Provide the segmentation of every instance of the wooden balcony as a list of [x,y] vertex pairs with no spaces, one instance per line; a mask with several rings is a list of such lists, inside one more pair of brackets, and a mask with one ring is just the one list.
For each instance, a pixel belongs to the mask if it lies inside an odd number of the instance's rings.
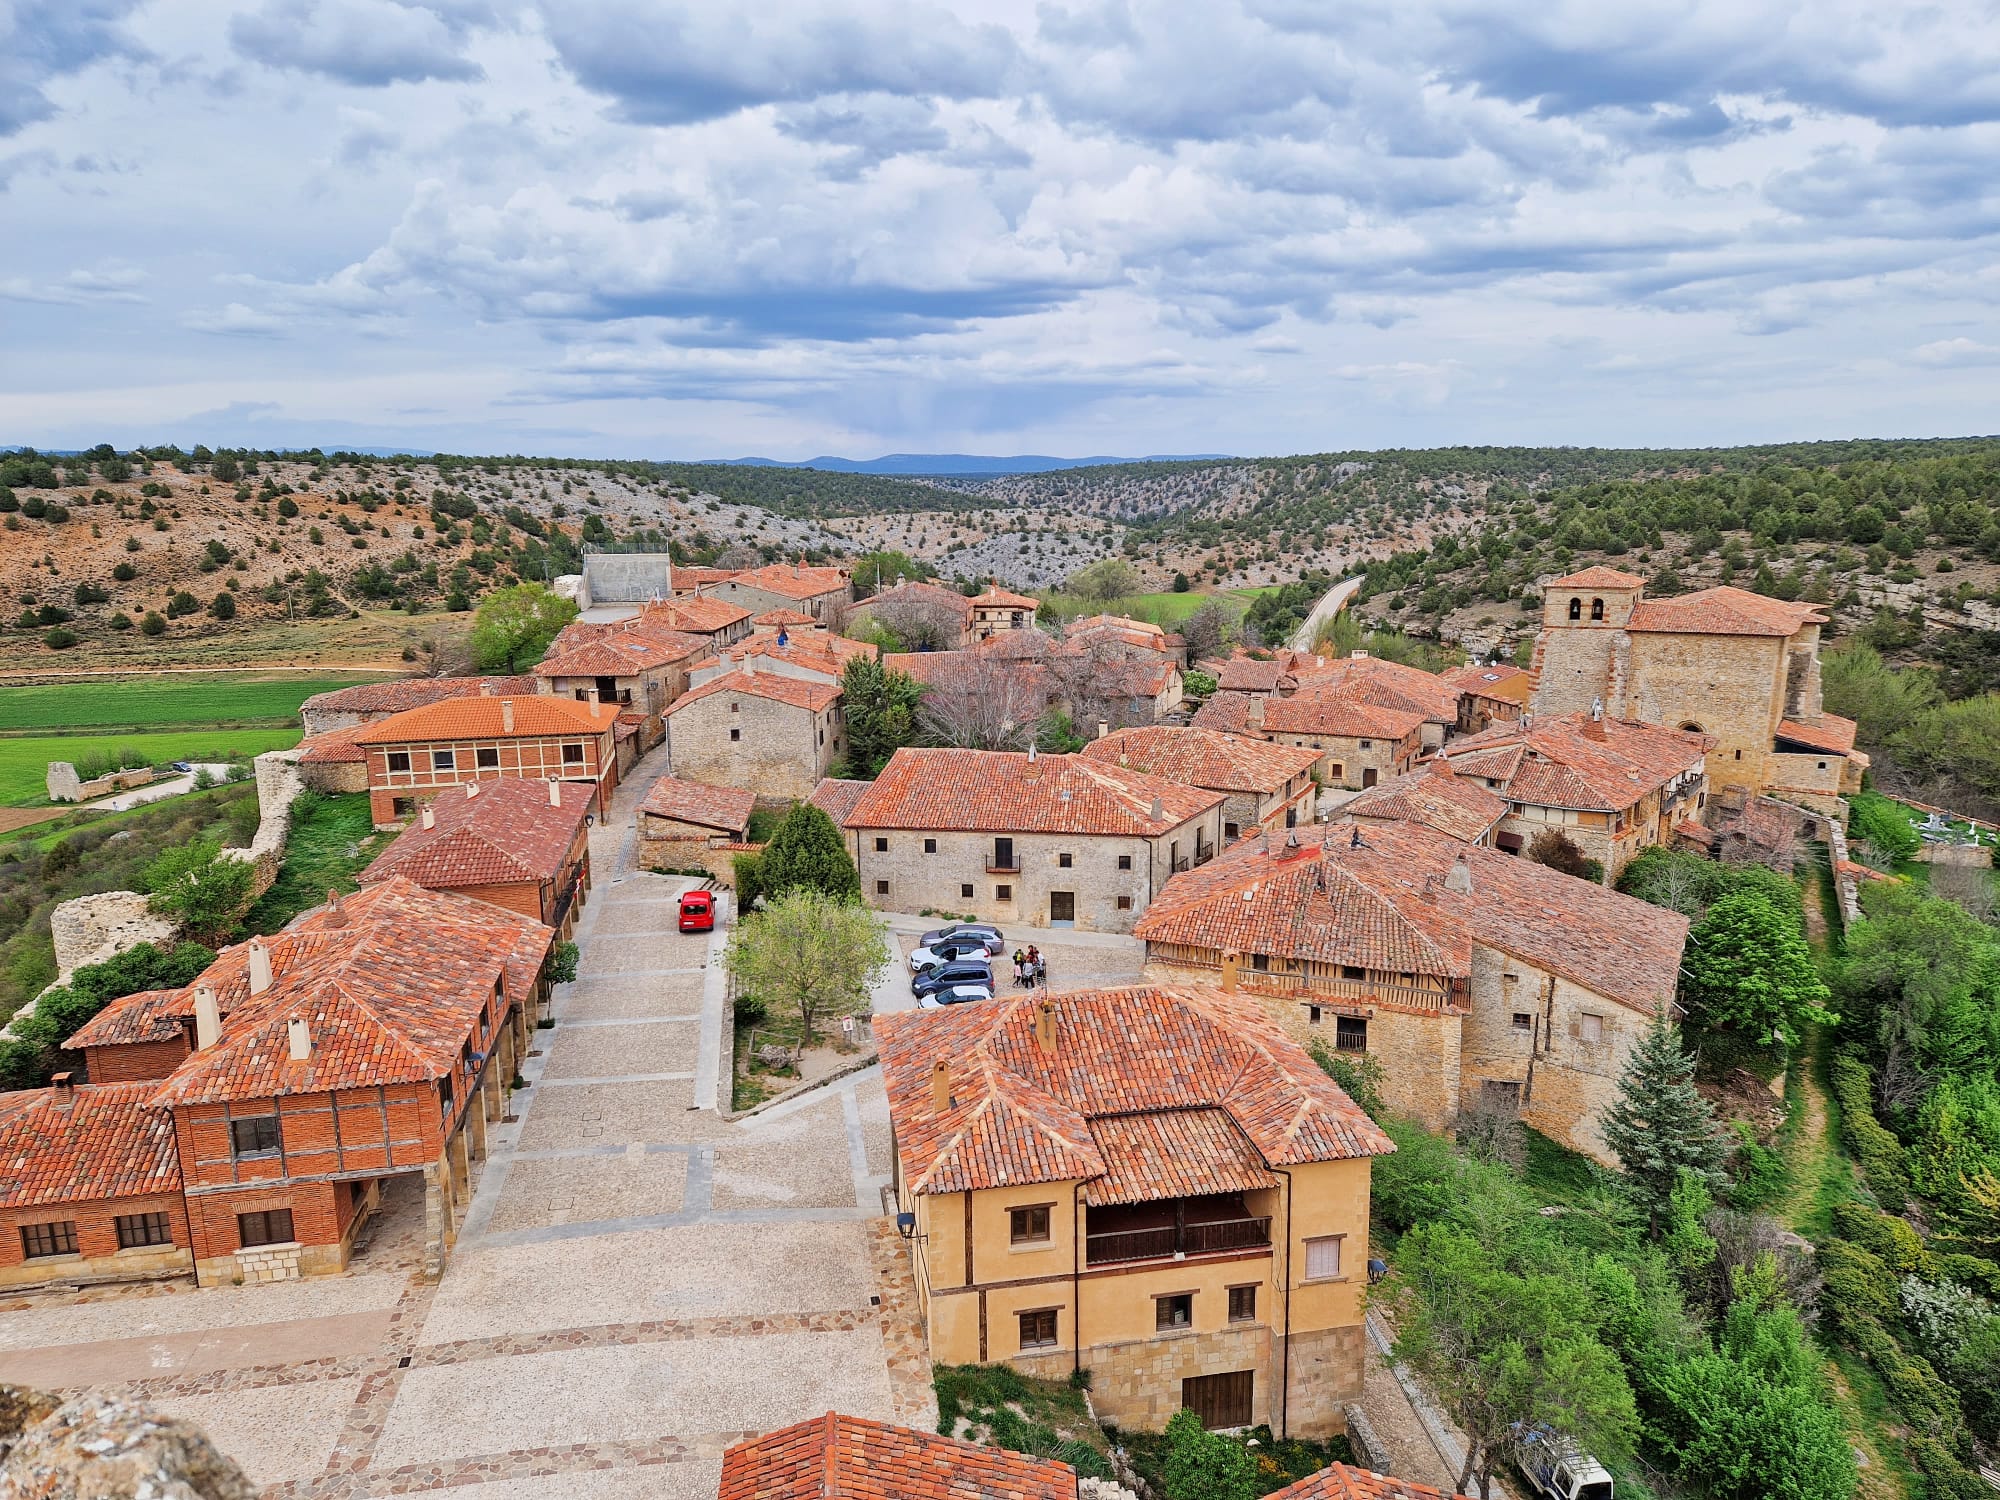
[[1267,1249],[1271,1246],[1270,1217],[1247,1214],[1239,1194],[1211,1198],[1179,1199],[1090,1210],[1086,1239],[1086,1264],[1093,1267],[1115,1264]]

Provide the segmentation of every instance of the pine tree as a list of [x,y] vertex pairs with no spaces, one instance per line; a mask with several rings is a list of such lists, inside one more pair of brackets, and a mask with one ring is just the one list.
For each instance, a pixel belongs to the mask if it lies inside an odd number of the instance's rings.
[[839,830],[823,810],[808,802],[799,802],[786,815],[759,857],[758,881],[761,892],[769,901],[798,886],[809,887],[841,901],[859,901],[860,893],[859,876]]
[[1677,1028],[1663,1011],[1650,1026],[1620,1077],[1617,1102],[1604,1114],[1604,1141],[1619,1158],[1634,1196],[1646,1207],[1653,1232],[1657,1235],[1661,1211],[1667,1205],[1684,1169],[1715,1188],[1725,1184],[1722,1164],[1727,1150],[1710,1105],[1694,1087],[1694,1058],[1681,1047]]

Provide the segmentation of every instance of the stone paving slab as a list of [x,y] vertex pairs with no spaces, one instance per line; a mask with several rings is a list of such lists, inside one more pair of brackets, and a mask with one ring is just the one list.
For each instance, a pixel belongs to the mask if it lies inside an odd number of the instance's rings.
[[862,1221],[849,1222],[685,1225],[508,1246],[461,1248],[436,1296],[419,1341],[423,1344],[666,1318],[737,1316],[866,1308],[876,1291]]
[[542,1075],[544,1079],[587,1076],[692,1071],[699,1037],[699,1022],[593,1026],[572,1029],[559,1025],[546,1049],[548,1059]]
[[600,912],[595,927],[593,941],[610,936],[654,936],[679,939],[676,903],[662,900],[621,900]]
[[597,1083],[583,1087],[536,1087],[516,1148],[523,1152],[686,1138],[682,1121],[674,1120],[671,1131],[665,1121],[676,1112],[685,1112],[692,1099],[693,1083],[686,1079],[637,1083]]
[[717,1208],[773,1206],[838,1208],[855,1206],[856,1197],[849,1155],[849,1142],[840,1098],[835,1096],[822,1103],[761,1125],[752,1138],[739,1143],[719,1142],[714,1153],[712,1200]]
[[[662,969],[700,967],[707,949],[706,935],[619,936],[593,934],[580,955],[579,982],[591,978]],[[614,913],[600,913],[600,924]]]
[[20,1349],[231,1328],[392,1309],[406,1286],[400,1275],[358,1275],[336,1279],[317,1279],[281,1284],[180,1291],[167,1295],[70,1306],[55,1301],[0,1314],[0,1349]]
[[[721,1465],[719,1459],[689,1459],[626,1469],[587,1469],[453,1486],[441,1494],[451,1500],[712,1500],[719,1486]],[[409,1492],[385,1489],[371,1492],[370,1500],[380,1500]]]
[[485,1230],[491,1234],[519,1229],[674,1212],[682,1207],[687,1174],[687,1157],[677,1153],[651,1153],[635,1158],[624,1156],[517,1160],[508,1165],[504,1190]]
[[238,1458],[252,1482],[262,1486],[311,1478],[323,1471],[362,1383],[358,1377],[348,1379],[160,1399],[153,1404],[166,1415],[191,1421],[201,1428],[222,1451]]
[[873,1174],[886,1177],[893,1173],[893,1142],[885,1090],[878,1075],[872,1080],[856,1085],[855,1093],[860,1119],[868,1170]]
[[703,975],[699,972],[637,977],[601,977],[569,986],[567,994],[557,1003],[556,1012],[563,1019],[619,1019],[643,1016],[696,1014],[700,1011],[703,994]]
[[13,1351],[0,1355],[0,1379],[30,1386],[71,1388],[256,1367],[369,1352],[378,1347],[390,1327],[392,1311],[384,1309],[342,1315],[199,1329]]
[[847,1333],[796,1334],[580,1349],[407,1372],[372,1460],[380,1468],[476,1453],[496,1434],[506,1434],[514,1448],[613,1441],[650,1433],[685,1438],[725,1421],[734,1429],[767,1430],[835,1410],[885,1420],[893,1414],[880,1331],[872,1326]]

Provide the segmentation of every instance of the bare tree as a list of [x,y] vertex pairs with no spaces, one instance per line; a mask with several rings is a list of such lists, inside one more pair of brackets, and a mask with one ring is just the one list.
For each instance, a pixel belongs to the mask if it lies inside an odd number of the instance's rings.
[[917,716],[927,739],[939,745],[986,750],[1021,750],[1027,747],[1046,704],[1046,674],[1034,665],[999,663],[968,657],[930,674]]
[[755,548],[745,543],[739,542],[726,547],[716,559],[715,566],[724,569],[747,570],[759,567],[763,562],[763,557]]
[[417,649],[414,669],[417,676],[427,678],[453,677],[465,675],[471,671],[471,659],[462,639],[425,639]]
[[867,602],[864,607],[867,614],[896,638],[906,651],[954,649],[960,645],[964,614],[945,600],[911,592],[889,592]]
[[1187,644],[1189,663],[1217,656],[1229,646],[1236,634],[1236,623],[1228,611],[1211,599],[1197,608],[1181,623],[1180,632]]
[[1996,906],[1991,864],[1948,863],[1934,858],[1930,866],[1930,886],[1936,896],[1956,903],[1976,920],[1986,923],[1995,922]]

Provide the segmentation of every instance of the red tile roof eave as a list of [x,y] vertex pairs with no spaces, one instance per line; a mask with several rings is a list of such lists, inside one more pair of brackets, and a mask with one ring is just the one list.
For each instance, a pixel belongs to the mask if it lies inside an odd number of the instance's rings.
[[788,677],[769,671],[752,673],[738,669],[714,678],[689,690],[665,710],[665,716],[670,717],[707,698],[726,691],[737,692],[819,712],[823,711],[841,698],[842,689],[837,685]]

